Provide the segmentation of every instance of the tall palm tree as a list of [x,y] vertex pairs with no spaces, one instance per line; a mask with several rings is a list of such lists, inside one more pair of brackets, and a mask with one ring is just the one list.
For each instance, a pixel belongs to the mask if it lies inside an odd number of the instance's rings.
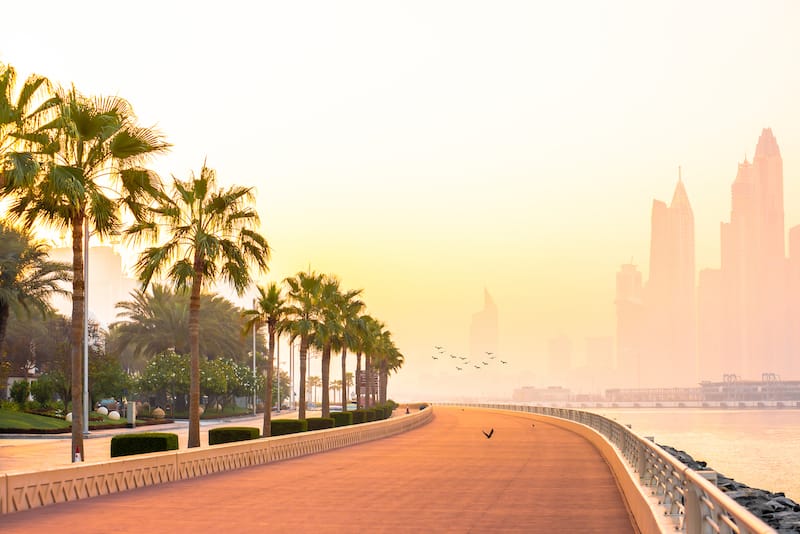
[[334,276],[324,276],[318,302],[320,319],[317,330],[317,335],[315,340],[317,347],[321,350],[322,400],[322,417],[330,417],[330,398],[329,394],[331,353],[334,345],[339,346],[343,330],[343,326],[340,316],[339,302],[341,295],[339,288],[339,281]]
[[309,348],[315,341],[319,324],[319,300],[323,279],[322,275],[312,272],[300,272],[284,281],[288,287],[287,328],[292,344],[299,336],[300,340],[299,369],[300,382],[298,414],[298,419],[305,419],[306,407],[306,375],[307,359]]
[[34,240],[27,232],[15,229],[4,224],[0,224],[0,357],[4,354],[6,333],[11,310],[17,313],[28,313],[33,309],[40,311],[43,318],[51,311],[50,297],[55,294],[65,295],[69,292],[64,289],[63,283],[71,281],[71,267],[65,263],[49,261],[47,247],[43,242]]
[[81,391],[83,369],[82,350],[85,295],[84,264],[84,225],[102,238],[117,232],[121,225],[121,211],[126,207],[137,219],[143,215],[146,204],[158,193],[160,185],[157,175],[141,166],[151,157],[165,151],[170,147],[156,131],[138,126],[130,103],[119,97],[85,97],[73,89],[58,92],[58,103],[54,108],[55,118],[41,126],[27,139],[42,153],[52,157],[43,163],[42,171],[34,176],[26,173],[6,174],[6,188],[14,197],[10,210],[11,216],[20,218],[27,228],[39,219],[52,227],[71,230],[73,256],[71,338],[72,452],[80,452],[82,461],[86,459],[82,436]]
[[347,411],[347,387],[348,387],[346,362],[347,352],[349,348],[356,348],[358,345],[358,337],[360,314],[365,306],[363,302],[358,298],[363,290],[352,290],[342,293],[337,301],[339,317],[343,327],[341,332],[341,336],[337,341],[337,348],[341,350],[341,358],[342,378],[340,381],[342,410]]
[[163,244],[146,248],[139,257],[135,269],[145,289],[154,278],[165,274],[177,290],[188,288],[190,296],[188,332],[191,360],[188,447],[199,447],[200,369],[199,322],[202,289],[221,278],[229,283],[240,296],[252,280],[250,266],[255,265],[259,271],[266,271],[270,253],[266,239],[255,231],[260,219],[252,206],[254,200],[252,189],[239,186],[222,189],[217,185],[215,172],[203,163],[199,176],[192,175],[186,182],[173,177],[171,194],[163,194],[158,197],[152,210],[153,220],[141,220],[129,228],[127,233],[135,238],[147,238],[158,244],[161,230],[169,235]]
[[274,377],[274,369],[273,365],[275,350],[276,339],[279,335],[279,327],[283,323],[286,312],[286,302],[281,289],[275,282],[270,282],[266,289],[260,286],[256,287],[259,294],[256,301],[255,309],[246,311],[244,316],[248,319],[247,324],[250,331],[257,330],[259,326],[266,325],[268,329],[268,340],[267,365],[264,397],[265,401],[262,436],[268,438],[271,434],[272,393]]
[[374,390],[373,386],[374,378],[374,371],[372,363],[373,357],[379,349],[381,335],[385,324],[368,315],[364,317],[364,327],[361,333],[360,347],[363,351],[365,364],[363,373],[366,378],[366,391],[363,393],[365,401],[365,407],[368,408],[375,403],[373,398]]
[[308,379],[308,384],[312,389],[313,400],[312,402],[316,403],[316,389],[322,385],[322,380],[317,376],[309,376]]
[[57,105],[58,100],[52,93],[49,81],[45,78],[37,75],[31,75],[17,91],[16,84],[16,71],[12,66],[0,64],[0,185],[7,193],[16,186],[32,182],[39,170],[37,154],[30,150],[32,140],[45,140],[44,145],[48,145],[46,138],[35,132],[39,125],[48,118],[48,114]]
[[376,366],[379,378],[379,403],[386,403],[387,397],[388,376],[401,368],[404,362],[404,357],[397,348],[394,342],[391,338],[391,334],[387,329],[381,333],[379,345],[376,355]]

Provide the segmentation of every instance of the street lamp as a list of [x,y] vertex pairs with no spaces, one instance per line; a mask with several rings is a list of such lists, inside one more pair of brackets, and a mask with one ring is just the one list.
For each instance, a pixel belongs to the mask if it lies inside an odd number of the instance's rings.
[[[258,321],[257,316],[253,323],[253,346],[252,355],[253,381],[253,415],[256,415],[257,411],[257,389],[256,384],[257,380],[256,371],[256,343],[257,321]],[[256,310],[256,300],[254,297],[253,302],[253,309]],[[266,399],[265,401],[265,410],[266,408]]]
[[83,334],[83,419],[82,423],[83,427],[83,435],[86,439],[89,435],[88,417],[89,411],[88,372],[88,315],[89,311],[88,300],[89,290],[88,292],[89,264],[89,228],[88,217],[84,217],[84,311]]

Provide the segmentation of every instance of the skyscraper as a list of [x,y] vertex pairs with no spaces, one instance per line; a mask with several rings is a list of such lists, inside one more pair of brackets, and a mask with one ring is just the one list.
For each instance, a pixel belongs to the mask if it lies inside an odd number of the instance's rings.
[[785,239],[783,197],[783,165],[778,144],[770,128],[762,130],[757,145],[753,162],[744,161],[739,164],[736,178],[732,185],[732,205],[730,222],[721,224],[721,268],[723,275],[726,336],[724,354],[727,373],[755,379],[763,372],[780,373],[781,368],[786,368],[787,342],[787,265],[784,243]]
[[[644,301],[647,333],[641,371],[642,386],[688,385],[697,383],[696,341],[694,219],[692,210],[679,170],[679,178],[669,207],[662,201],[654,200],[651,221],[650,271],[644,294]],[[669,361],[672,368],[678,372],[672,376],[663,374],[663,361]]]

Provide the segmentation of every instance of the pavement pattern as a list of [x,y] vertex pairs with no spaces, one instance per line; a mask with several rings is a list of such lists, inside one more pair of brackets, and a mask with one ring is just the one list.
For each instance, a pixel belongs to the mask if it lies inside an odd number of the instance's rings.
[[[433,532],[604,533],[621,534],[637,532],[610,469],[594,447],[583,438],[566,430],[518,413],[436,406],[432,423],[403,434],[330,452],[178,482],[0,516],[0,530],[4,533],[56,532],[63,533],[162,533],[204,532],[337,533],[367,532],[404,533]],[[484,436],[493,429],[491,439]]]

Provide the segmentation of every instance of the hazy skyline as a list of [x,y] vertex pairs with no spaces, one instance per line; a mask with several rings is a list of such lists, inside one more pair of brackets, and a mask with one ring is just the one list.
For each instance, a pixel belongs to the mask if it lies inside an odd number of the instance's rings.
[[481,306],[484,286],[492,295],[502,316],[498,351],[514,365],[488,378],[477,392],[510,395],[515,386],[544,386],[548,339],[564,334],[575,340],[614,335],[614,273],[629,260],[647,273],[651,200],[671,197],[679,167],[695,214],[696,269],[720,267],[719,224],[730,219],[730,183],[763,127],[771,127],[779,140],[784,164],[786,228],[800,223],[800,71],[793,65],[800,38],[793,26],[800,12],[796,2],[562,2],[408,2],[394,4],[372,2],[248,3],[194,3],[190,7],[146,1],[124,6],[91,0],[72,5],[43,0],[35,11],[19,2],[3,7],[6,21],[18,21],[0,34],[0,60],[26,75],[34,71],[91,95],[118,94],[131,102],[143,125],[157,125],[175,147],[153,166],[165,177],[197,172],[205,157],[223,184],[255,185],[264,233],[274,249],[270,278],[278,280],[306,268],[337,274],[345,287],[362,287],[370,312],[388,324],[407,363],[390,384],[390,396],[407,397],[439,386],[459,393],[455,372],[436,369],[430,356],[436,344],[467,353],[471,314]]

